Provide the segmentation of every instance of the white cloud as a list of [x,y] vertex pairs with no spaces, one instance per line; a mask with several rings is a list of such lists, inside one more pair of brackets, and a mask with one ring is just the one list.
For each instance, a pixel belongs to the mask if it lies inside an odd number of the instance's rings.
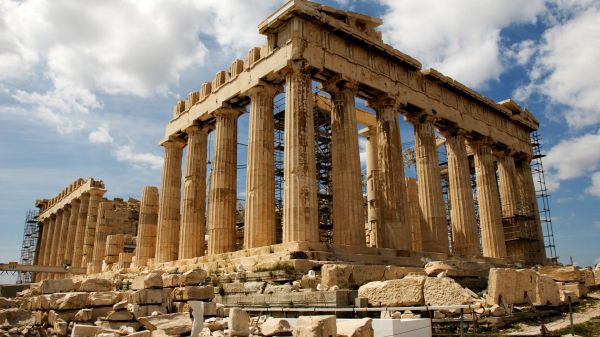
[[500,1],[464,0],[447,1],[425,0],[378,0],[388,8],[383,18],[384,22],[382,29],[384,39],[398,49],[420,60],[425,67],[433,67],[466,84],[477,87],[484,85],[487,81],[498,78],[502,72],[500,33],[502,29],[514,24],[531,23],[545,10],[544,0],[521,1],[517,0]]
[[89,134],[88,139],[91,143],[96,144],[111,143],[114,141],[109,131],[109,127],[105,125],[101,126],[100,126]]
[[[600,171],[591,175],[591,184],[586,190],[587,193],[594,196],[599,197],[600,197]],[[600,221],[596,221],[594,225],[598,228],[600,228]]]
[[520,65],[526,65],[532,57],[536,51],[536,44],[534,40],[526,40],[513,44],[506,52],[506,56],[513,59]]
[[123,162],[127,162],[137,167],[149,168],[157,170],[162,168],[163,162],[163,158],[157,155],[151,153],[137,152],[134,150],[133,146],[127,145],[123,145],[116,148],[115,153],[117,160]]
[[[550,189],[555,189],[559,187],[560,181],[579,177],[591,174],[600,169],[600,138],[600,129],[595,133],[590,133],[574,138],[563,140],[549,150],[545,160],[545,164],[550,173],[548,179]],[[597,182],[600,188],[600,172],[596,172],[593,176],[598,176]]]
[[600,69],[597,65],[597,61],[600,57],[600,3],[588,1],[579,2],[567,1],[559,1],[554,10],[553,18],[556,24],[544,33],[542,41],[538,46],[533,65],[529,71],[530,83],[516,91],[515,96],[519,99],[526,99],[535,94],[539,94],[553,104],[553,108],[561,111],[569,126],[576,129],[600,123]]

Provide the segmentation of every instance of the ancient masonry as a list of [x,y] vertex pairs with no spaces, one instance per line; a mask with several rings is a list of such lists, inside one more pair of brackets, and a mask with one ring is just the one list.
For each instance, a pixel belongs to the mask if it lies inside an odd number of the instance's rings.
[[[140,201],[103,200],[104,186],[101,181],[79,179],[53,199],[38,201],[42,231],[36,263],[47,266],[70,265],[96,274],[111,266],[155,267],[183,260],[207,265],[219,260],[239,262],[244,255],[246,264],[257,264],[270,254],[280,259],[284,252],[304,251],[304,255],[287,254],[286,260],[333,260],[381,264],[419,265],[422,258],[440,260],[461,258],[508,263],[544,264],[546,257],[531,169],[532,149],[529,135],[539,127],[534,116],[511,100],[496,103],[435,70],[421,68],[421,63],[384,43],[376,28],[383,22],[379,19],[298,0],[289,2],[258,26],[267,41],[263,46],[250,49],[245,60],[237,60],[175,106],[163,140],[164,158],[161,188],[145,187]],[[320,244],[314,108],[328,109],[330,129],[333,243]],[[249,108],[243,250],[237,248],[236,190],[238,117]],[[285,94],[282,217],[276,216],[275,184],[274,97]],[[414,125],[416,180],[405,177],[399,117]],[[359,137],[367,139],[366,198],[363,194],[359,150]],[[439,138],[447,152],[447,166],[441,167],[438,158]],[[356,97],[365,101],[374,114],[355,106]],[[447,202],[442,195],[442,179],[449,185]],[[208,182],[208,153],[214,153]],[[326,97],[312,94],[317,83]],[[208,139],[210,132],[215,134],[210,152]],[[41,274],[36,280],[59,276]]]

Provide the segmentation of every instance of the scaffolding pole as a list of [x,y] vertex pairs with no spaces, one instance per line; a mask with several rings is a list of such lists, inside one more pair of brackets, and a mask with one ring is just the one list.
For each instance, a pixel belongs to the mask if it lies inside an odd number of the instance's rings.
[[[38,217],[38,210],[27,210],[24,227],[20,263],[22,265],[34,265],[39,234]],[[17,284],[30,283],[33,281],[33,272],[27,271],[19,271],[17,277]]]

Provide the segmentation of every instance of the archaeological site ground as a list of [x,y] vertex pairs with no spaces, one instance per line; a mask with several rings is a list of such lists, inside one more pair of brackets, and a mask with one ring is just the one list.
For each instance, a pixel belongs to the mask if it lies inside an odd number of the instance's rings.
[[[385,44],[378,29],[381,19],[300,0],[291,0],[257,26],[265,44],[249,50],[245,59],[236,61],[175,104],[160,145],[165,149],[161,186],[143,186],[141,200],[104,198],[108,188],[100,178],[77,179],[53,197],[39,195],[25,231],[28,242],[24,247],[27,263],[2,266],[20,272],[21,285],[3,287],[0,302],[0,336],[148,337],[169,336],[414,336],[482,334],[501,330],[515,335],[559,330],[566,326],[549,321],[580,301],[592,310],[600,311],[600,269],[558,265],[546,197],[536,189],[535,179],[543,180],[537,118],[510,98],[497,103],[434,69],[422,69],[421,62]],[[249,113],[247,166],[241,171],[237,161],[238,116]],[[399,126],[400,117],[414,126],[414,144],[404,146]],[[245,173],[245,203],[238,202],[236,187],[241,172]],[[360,169],[359,140],[366,141],[366,170]],[[416,168],[416,179],[405,176],[405,167]],[[584,321],[584,313],[576,313],[576,320]]]

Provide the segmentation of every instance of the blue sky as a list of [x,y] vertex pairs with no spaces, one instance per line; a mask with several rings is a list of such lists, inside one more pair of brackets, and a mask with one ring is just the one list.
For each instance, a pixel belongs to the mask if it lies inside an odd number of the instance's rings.
[[[50,197],[78,177],[96,177],[104,180],[109,190],[108,197],[138,197],[144,185],[160,185],[162,150],[158,145],[176,100],[199,88],[202,82],[211,80],[216,72],[227,67],[236,58],[243,58],[251,47],[261,45],[265,39],[257,33],[257,24],[284,2],[267,0],[146,1],[142,4],[127,0],[93,1],[0,0],[0,233],[0,261],[18,260],[25,213],[37,198]],[[578,265],[591,265],[600,259],[600,109],[600,71],[596,64],[600,57],[600,2],[590,0],[525,1],[449,0],[327,0],[322,3],[383,18],[384,23],[380,28],[387,43],[421,61],[424,67],[433,67],[498,101],[511,97],[532,111],[540,121],[544,148],[548,156],[545,160],[558,254],[567,263],[570,255]],[[413,132],[407,124],[402,126],[402,141],[411,141]],[[246,138],[247,115],[240,120],[240,142]],[[240,160],[244,160],[245,148],[240,148]]]

